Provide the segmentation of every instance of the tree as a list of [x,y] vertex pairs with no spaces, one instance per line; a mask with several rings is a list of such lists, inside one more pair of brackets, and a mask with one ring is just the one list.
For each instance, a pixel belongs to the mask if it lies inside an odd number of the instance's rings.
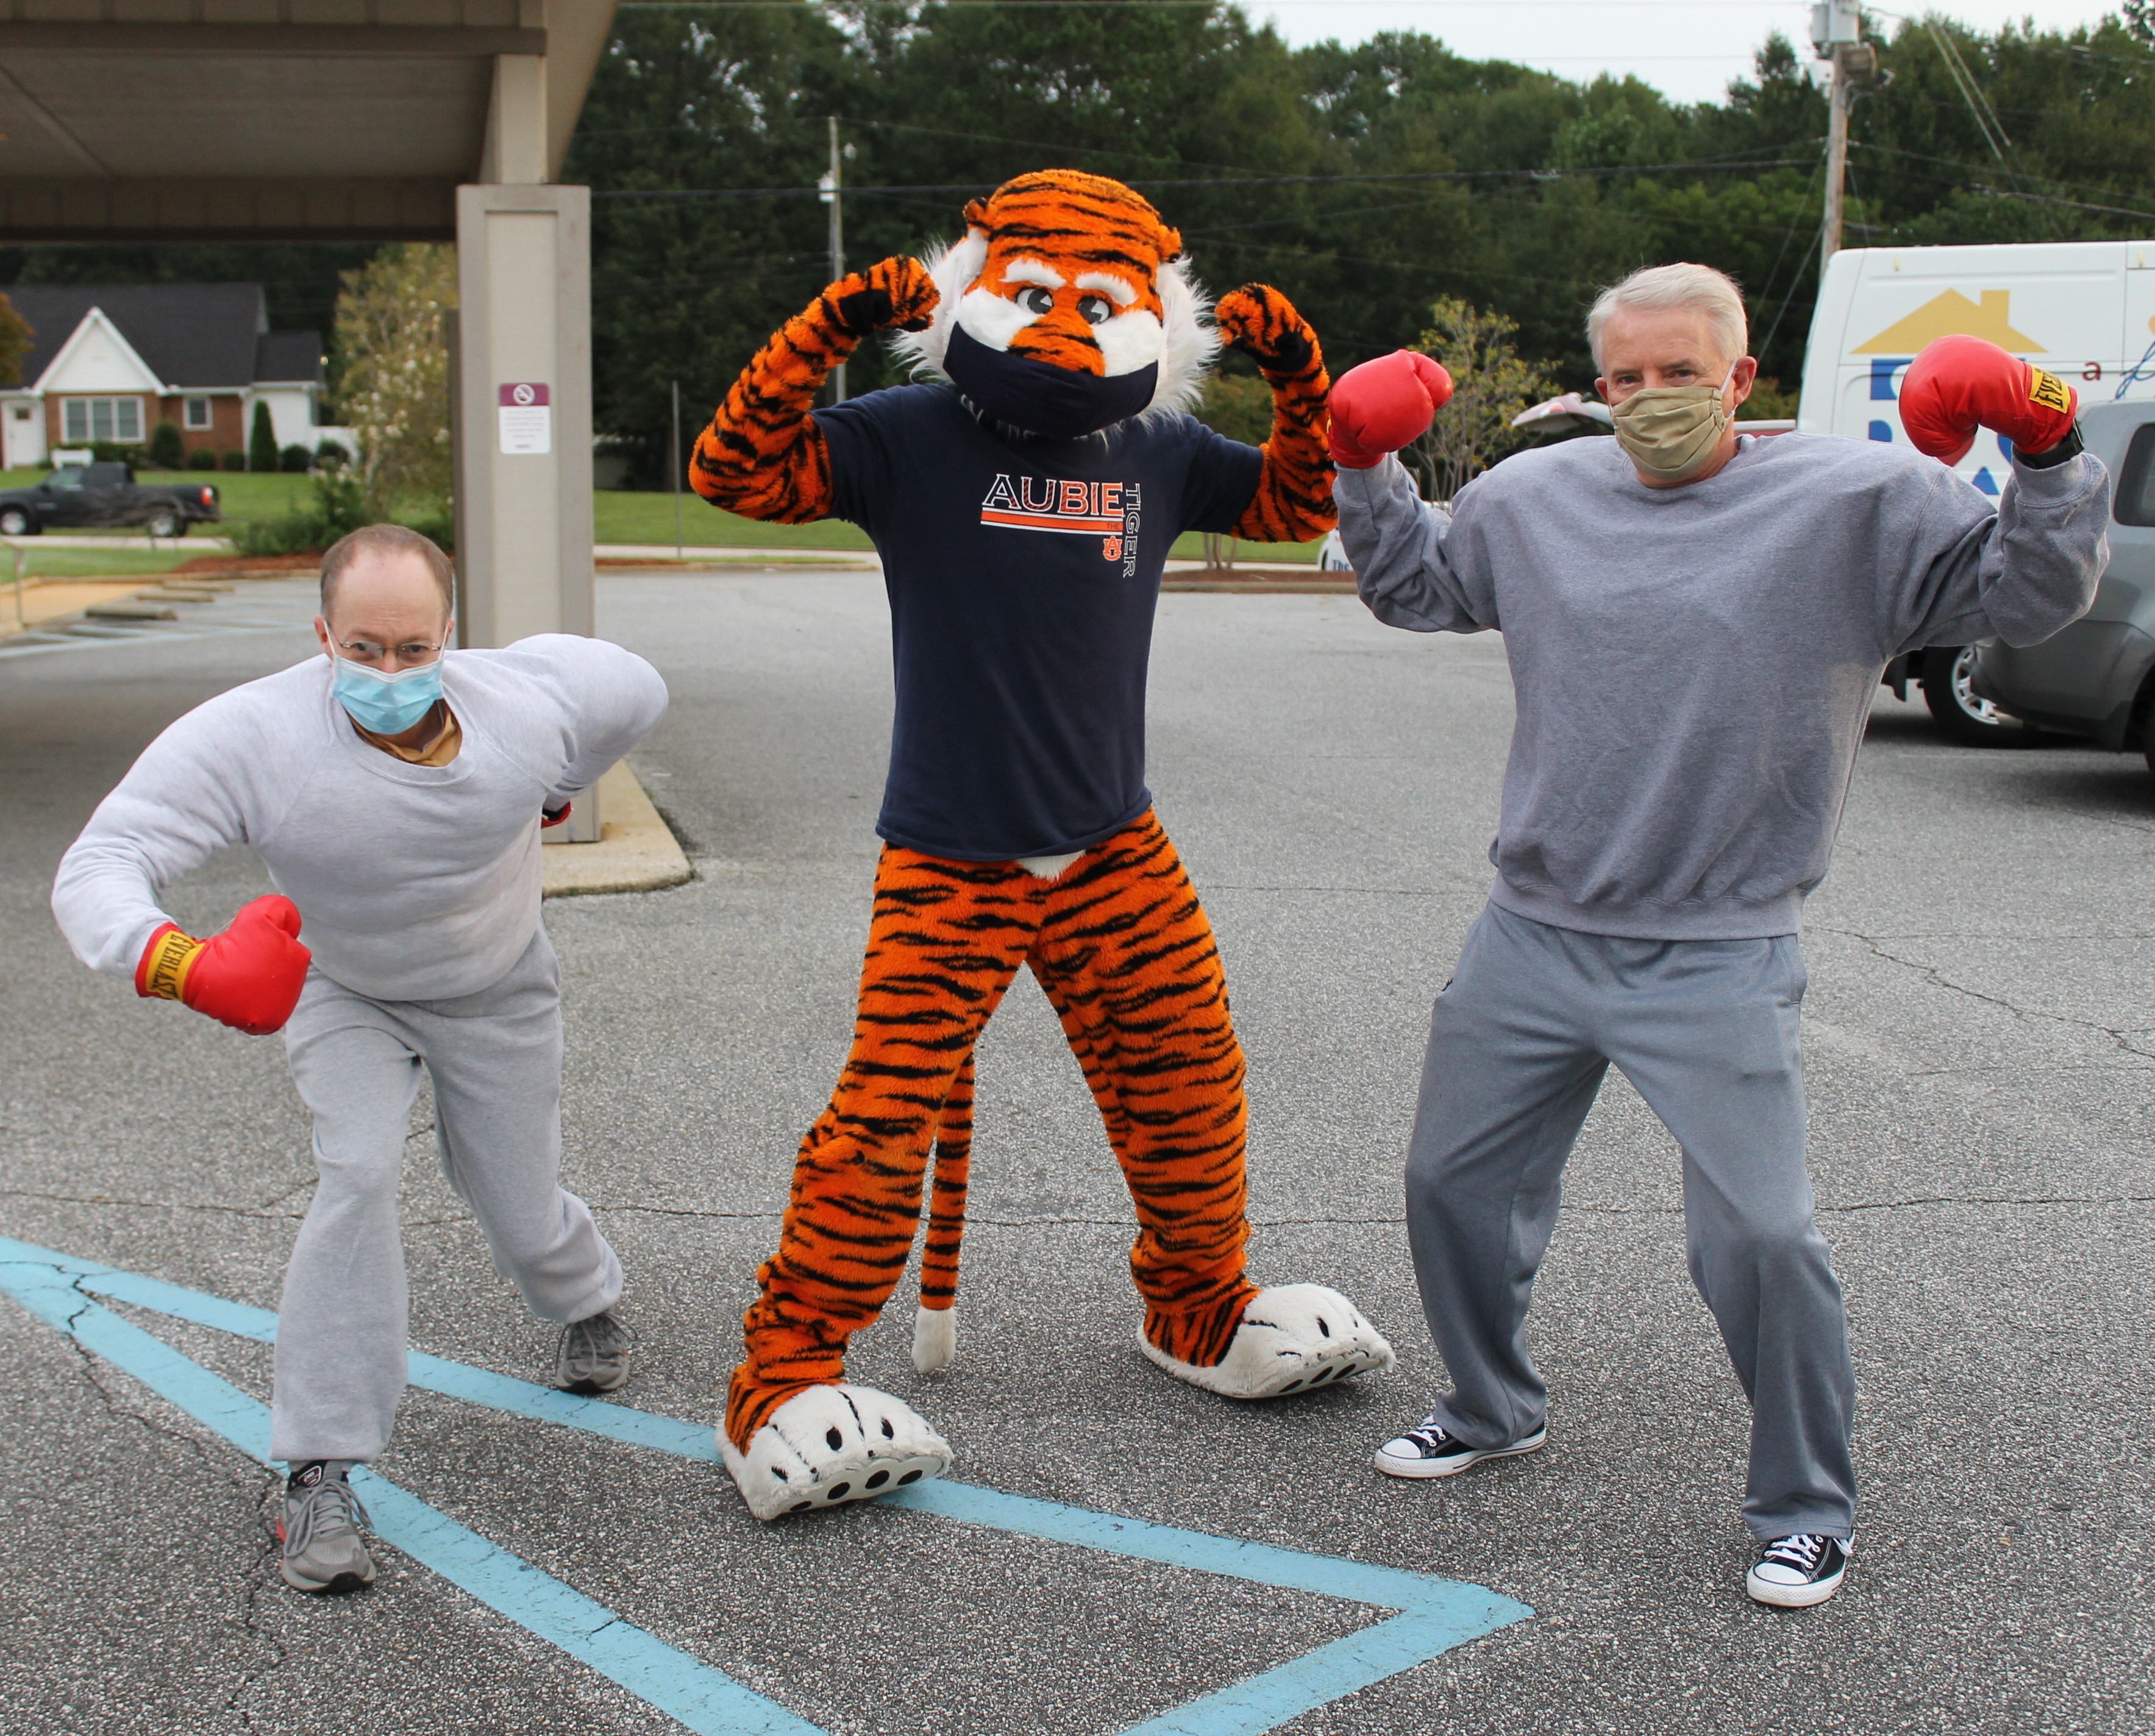
[[359,482],[372,516],[384,519],[398,510],[435,516],[448,511],[453,474],[447,320],[456,302],[456,257],[452,246],[413,243],[386,248],[363,268],[347,273],[336,309],[336,341],[344,359],[343,414],[360,442]]
[[279,467],[279,452],[269,404],[258,399],[253,410],[248,449],[248,469],[256,473],[275,472]]
[[1522,443],[1510,424],[1519,412],[1555,393],[1558,382],[1539,365],[1520,357],[1513,342],[1518,329],[1517,321],[1454,298],[1440,298],[1429,309],[1430,321],[1415,346],[1445,365],[1454,382],[1454,395],[1436,416],[1428,433],[1410,448],[1405,461],[1416,472],[1426,498],[1446,501],[1484,469]]
[[176,470],[182,467],[185,460],[184,439],[179,425],[166,417],[160,420],[152,430],[146,448],[146,456],[150,465],[158,469]]
[[18,384],[21,359],[28,351],[35,336],[33,329],[3,294],[0,294],[0,385]]

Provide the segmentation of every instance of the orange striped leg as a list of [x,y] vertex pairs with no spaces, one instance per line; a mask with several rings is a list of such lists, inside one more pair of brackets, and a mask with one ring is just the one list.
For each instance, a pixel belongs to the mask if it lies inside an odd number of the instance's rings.
[[1151,814],[1090,852],[1052,886],[1038,943],[1030,960],[1084,1069],[1132,1196],[1139,1228],[1131,1254],[1131,1275],[1147,1304],[1145,1334],[1156,1347],[1194,1366],[1213,1366],[1225,1356],[1254,1286],[1246,1280],[1244,1063],[1229,1014],[1224,974],[1209,923],[1173,845]]
[[957,1288],[969,1180],[973,1124],[975,1062],[969,1052],[944,1103],[935,1141],[929,1226],[924,1242],[920,1278],[921,1306],[931,1311],[946,1311],[954,1307]]
[[776,1252],[759,1269],[760,1297],[745,1316],[746,1359],[732,1377],[725,1426],[741,1451],[775,1409],[802,1389],[842,1380],[846,1341],[877,1318],[903,1273],[918,1227],[928,1150],[978,1036],[1031,946],[1044,907],[1042,883],[1013,863],[956,863],[887,846],[879,864],[852,1047],[829,1107],[803,1139]]

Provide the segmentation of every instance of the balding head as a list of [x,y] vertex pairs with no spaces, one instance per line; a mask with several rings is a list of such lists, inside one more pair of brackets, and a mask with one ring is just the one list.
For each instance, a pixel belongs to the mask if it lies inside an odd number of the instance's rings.
[[[324,556],[321,576],[321,611],[315,624],[324,650],[389,670],[431,660],[446,645],[453,630],[453,582],[449,560],[433,540],[402,525],[384,523],[361,528],[339,540]],[[382,648],[387,655],[358,653],[359,646]]]

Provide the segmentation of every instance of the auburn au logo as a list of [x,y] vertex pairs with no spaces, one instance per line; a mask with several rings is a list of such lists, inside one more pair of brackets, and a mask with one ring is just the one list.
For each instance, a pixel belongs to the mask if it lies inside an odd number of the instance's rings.
[[1109,561],[1125,561],[1125,571],[1134,571],[1139,514],[1140,485],[1132,483],[1077,481],[997,474],[981,505],[980,521],[984,525],[1101,538],[1103,558]]

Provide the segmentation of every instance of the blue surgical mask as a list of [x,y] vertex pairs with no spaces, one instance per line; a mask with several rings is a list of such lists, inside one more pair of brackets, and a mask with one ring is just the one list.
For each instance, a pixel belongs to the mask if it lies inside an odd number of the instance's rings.
[[442,665],[441,659],[389,674],[340,657],[333,657],[333,693],[346,711],[361,726],[379,735],[397,735],[414,726],[442,697]]

